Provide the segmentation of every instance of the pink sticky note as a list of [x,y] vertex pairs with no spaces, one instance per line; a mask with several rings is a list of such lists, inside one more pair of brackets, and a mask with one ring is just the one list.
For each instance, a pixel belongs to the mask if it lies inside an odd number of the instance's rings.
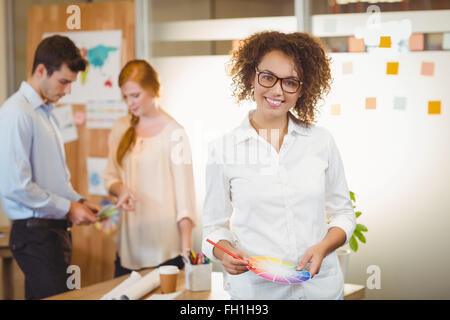
[[422,33],[415,33],[411,35],[409,39],[409,49],[412,51],[423,51],[424,49],[424,34]]
[[433,62],[422,62],[421,67],[421,75],[428,76],[432,76],[434,75],[435,63]]
[[353,72],[353,63],[351,62],[344,62],[342,65],[342,70],[343,74],[352,74]]

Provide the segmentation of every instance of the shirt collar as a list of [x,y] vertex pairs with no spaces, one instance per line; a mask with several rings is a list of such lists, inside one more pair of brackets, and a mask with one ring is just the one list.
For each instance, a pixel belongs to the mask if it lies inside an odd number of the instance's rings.
[[[251,110],[246,116],[237,129],[236,136],[236,142],[239,143],[243,142],[251,138],[257,138],[257,134],[255,130],[251,124],[249,119],[255,110]],[[306,136],[309,136],[311,133],[311,129],[307,128],[289,112],[288,127],[288,134],[294,134],[294,133]]]
[[49,102],[50,103],[45,104],[40,96],[30,84],[29,84],[25,81],[23,81],[19,90],[24,96],[34,109],[36,109],[42,106],[46,107],[48,108],[44,108],[49,111],[53,110],[54,106],[53,103]]

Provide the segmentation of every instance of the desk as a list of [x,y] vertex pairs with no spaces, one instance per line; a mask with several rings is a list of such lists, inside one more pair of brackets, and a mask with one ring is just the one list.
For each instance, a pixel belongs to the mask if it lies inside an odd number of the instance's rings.
[[[222,272],[212,272],[212,286],[211,291],[205,291],[193,292],[185,289],[185,275],[184,271],[181,271],[178,278],[176,291],[183,291],[176,299],[179,300],[229,300],[230,298],[228,292],[223,289],[223,276]],[[125,280],[130,275],[124,275],[124,276],[83,288],[79,290],[74,290],[45,299],[47,300],[97,300]],[[360,285],[345,284],[344,291],[344,300],[355,300],[364,298],[365,294],[365,287]],[[161,290],[160,287],[143,297],[143,300],[147,299],[152,295],[156,293],[161,295]],[[152,269],[140,271],[140,275],[144,275],[151,271]]]
[[0,226],[0,258],[2,266],[2,273],[1,278],[3,286],[3,300],[12,300],[14,296],[13,283],[13,258],[12,253],[9,248],[9,244],[10,226]]

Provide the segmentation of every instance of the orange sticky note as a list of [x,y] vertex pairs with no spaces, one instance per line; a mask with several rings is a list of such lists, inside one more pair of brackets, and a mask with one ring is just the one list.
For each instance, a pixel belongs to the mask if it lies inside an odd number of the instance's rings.
[[341,108],[340,104],[335,104],[331,105],[331,114],[334,115],[340,115],[341,113]]
[[358,39],[352,36],[348,38],[348,51],[351,52],[365,52],[365,48],[364,39]]
[[424,34],[422,33],[414,33],[410,36],[409,41],[409,49],[412,51],[423,51],[424,49]]
[[391,48],[391,37],[389,36],[381,36],[380,39],[380,43],[379,47],[382,48]]
[[387,64],[386,73],[392,75],[396,75],[398,74],[399,64],[398,62],[388,62]]
[[373,110],[377,109],[376,108],[376,97],[367,97],[366,100],[366,109]]
[[434,74],[435,65],[434,62],[422,62],[421,67],[421,75],[428,76],[433,76]]
[[440,114],[441,112],[441,101],[429,101],[428,104],[428,114]]

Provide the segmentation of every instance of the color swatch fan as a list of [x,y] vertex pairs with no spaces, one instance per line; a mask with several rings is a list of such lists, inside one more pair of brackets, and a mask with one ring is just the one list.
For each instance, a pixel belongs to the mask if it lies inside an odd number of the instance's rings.
[[120,210],[116,209],[114,205],[110,204],[111,205],[104,206],[102,210],[98,213],[98,215],[102,220],[95,223],[95,225],[96,229],[102,231],[106,234],[109,234],[117,230],[117,228]]
[[[282,260],[276,258],[256,256],[249,258],[247,268],[258,276],[270,281],[275,282],[289,284],[297,284],[309,280],[311,277],[310,273],[305,269],[298,271],[296,270],[297,266]],[[212,245],[228,254],[236,259],[244,260],[243,259],[209,239],[205,240]]]
[[267,280],[275,282],[290,284],[294,284],[306,281],[310,279],[310,273],[305,270],[296,271],[297,266],[288,262],[276,258],[256,256],[249,259],[249,270],[261,277]]

